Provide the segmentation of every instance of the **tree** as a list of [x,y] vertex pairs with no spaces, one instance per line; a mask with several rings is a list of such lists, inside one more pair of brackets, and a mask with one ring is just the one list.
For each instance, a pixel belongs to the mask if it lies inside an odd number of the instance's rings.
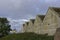
[[11,29],[11,27],[10,29],[11,25],[9,25],[9,20],[8,22],[7,18],[0,18],[0,37],[2,37],[9,34],[9,33]]

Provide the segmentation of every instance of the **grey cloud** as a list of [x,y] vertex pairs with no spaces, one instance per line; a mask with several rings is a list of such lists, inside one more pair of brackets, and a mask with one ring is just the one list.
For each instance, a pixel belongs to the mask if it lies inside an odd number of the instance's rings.
[[[35,17],[37,14],[45,14],[46,13],[49,6],[57,6],[57,7],[60,7],[60,0],[0,0],[0,17],[7,17],[11,23],[10,24],[12,25],[12,28],[16,28],[16,27],[19,27],[17,29],[20,28],[22,25],[21,24],[24,23],[24,21],[26,21],[29,20],[30,18],[35,18]],[[9,17],[9,18],[8,17]]]

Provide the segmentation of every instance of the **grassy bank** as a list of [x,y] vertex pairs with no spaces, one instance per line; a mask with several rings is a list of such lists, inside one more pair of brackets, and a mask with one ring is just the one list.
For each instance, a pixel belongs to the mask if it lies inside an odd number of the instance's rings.
[[5,37],[1,38],[0,39],[1,40],[54,40],[54,37],[52,36],[43,35],[39,35],[34,33],[21,33],[17,34],[11,34]]

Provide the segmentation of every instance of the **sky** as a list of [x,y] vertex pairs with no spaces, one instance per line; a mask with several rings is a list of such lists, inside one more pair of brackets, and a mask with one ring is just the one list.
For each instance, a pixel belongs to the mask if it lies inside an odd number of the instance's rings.
[[22,24],[27,21],[30,21],[28,20],[36,17],[36,15],[41,14],[46,14],[46,13],[48,9],[48,7],[60,7],[60,0],[0,0],[0,17],[6,17],[10,22],[11,28],[14,29],[15,29],[19,32],[21,32],[22,28]]

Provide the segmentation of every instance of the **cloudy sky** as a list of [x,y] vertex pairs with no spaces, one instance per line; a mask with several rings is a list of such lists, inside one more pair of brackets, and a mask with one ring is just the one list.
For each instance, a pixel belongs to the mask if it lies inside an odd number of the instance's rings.
[[38,14],[46,14],[46,12],[49,6],[52,7],[60,7],[60,0],[0,0],[0,17],[7,17],[10,22],[12,30],[13,29],[17,29],[17,31],[22,29],[22,24],[26,21],[27,21],[31,18],[36,18],[34,17]]

